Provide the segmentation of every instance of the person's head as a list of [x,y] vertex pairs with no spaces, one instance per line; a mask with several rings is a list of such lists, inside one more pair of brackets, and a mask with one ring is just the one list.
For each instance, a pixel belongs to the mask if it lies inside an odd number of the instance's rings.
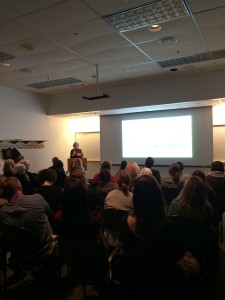
[[109,170],[110,169],[104,168],[103,167],[100,171],[99,175],[100,179],[100,183],[101,183],[103,184],[111,181],[111,174]]
[[56,181],[57,177],[57,174],[55,170],[53,169],[43,169],[39,171],[38,174],[37,178],[40,185],[41,185],[46,181],[47,181],[52,184]]
[[185,211],[188,216],[193,217],[199,217],[199,218],[203,217],[207,209],[207,212],[210,205],[209,205],[206,186],[202,179],[199,176],[193,175],[186,180],[183,188],[178,196],[176,200]]
[[56,161],[60,160],[59,159],[58,157],[53,157],[52,160],[52,164],[54,165]]
[[25,166],[25,167],[28,172],[30,165],[29,160],[23,159],[21,160],[17,163],[22,164]]
[[120,170],[125,170],[125,169],[127,165],[127,161],[126,160],[122,160],[124,161],[121,161],[120,166]]
[[132,182],[137,176],[138,176],[140,172],[140,168],[138,164],[136,162],[132,161],[130,162],[128,162],[125,170],[128,171],[131,177]]
[[16,175],[22,176],[26,174],[26,168],[24,164],[17,163],[14,168],[14,171]]
[[180,172],[180,168],[178,164],[177,163],[173,163],[169,165],[168,173],[170,174],[173,179],[174,182],[178,182],[180,179],[181,174]]
[[22,187],[20,182],[18,178],[14,177],[7,177],[4,182],[4,186],[3,191],[4,189],[4,195],[7,200],[9,200],[15,195],[22,191]]
[[184,166],[182,162],[180,161],[176,162],[176,164],[178,164],[180,168],[180,173],[182,173],[184,169]]
[[59,160],[55,160],[53,164],[54,168],[58,168],[61,169],[65,166],[64,165],[62,161],[58,159]]
[[117,174],[116,179],[117,177],[117,183],[119,187],[119,189],[121,189],[123,193],[123,194],[127,196],[129,193],[129,189],[131,182],[131,178],[129,172],[128,172],[125,170],[120,170]]
[[71,173],[76,169],[78,169],[82,171],[83,173],[84,171],[84,169],[82,160],[79,158],[74,158],[70,168],[70,173]]
[[78,142],[74,142],[73,144],[73,148],[77,149],[78,147],[79,149],[79,143]]
[[9,171],[12,172],[15,166],[15,163],[13,159],[9,159],[5,160],[3,168],[3,171],[4,173]]
[[139,175],[152,175],[152,172],[150,168],[145,167],[143,168],[142,168]]
[[106,169],[111,170],[112,166],[112,161],[108,160],[105,161],[104,160],[101,166],[101,169]]
[[138,235],[147,240],[150,236],[148,235],[153,235],[157,232],[160,227],[164,222],[166,218],[166,214],[165,203],[162,191],[157,181],[153,176],[149,175],[141,175],[136,178],[134,182],[133,195],[133,199],[134,213],[137,217],[136,231]]
[[213,161],[211,164],[211,171],[219,171],[224,173],[224,166],[222,162],[220,161]]
[[154,159],[151,157],[147,157],[145,161],[145,167],[146,167],[151,169],[154,164]]
[[206,182],[205,173],[203,171],[196,169],[198,170],[193,171],[192,174],[193,176],[197,176],[201,178],[203,181],[204,182]]
[[75,169],[65,180],[64,187],[65,189],[76,188],[80,186],[81,187],[85,189],[89,188],[88,187],[88,183],[86,178],[84,174],[81,170],[77,169]]

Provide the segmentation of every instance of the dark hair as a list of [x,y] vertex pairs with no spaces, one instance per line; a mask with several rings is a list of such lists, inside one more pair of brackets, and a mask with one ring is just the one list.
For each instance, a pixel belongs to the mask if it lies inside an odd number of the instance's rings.
[[151,168],[154,164],[154,159],[151,157],[147,157],[145,162],[145,166],[149,168]]
[[99,175],[100,179],[100,182],[104,184],[104,183],[112,181],[111,180],[111,175],[110,171],[106,168],[102,168],[100,171]]
[[121,161],[120,166],[120,170],[125,170],[125,169],[127,165],[127,161],[126,160],[122,160],[124,161]]
[[196,170],[192,172],[192,175],[200,177],[204,182],[206,182],[205,175],[205,173],[200,170]]
[[178,164],[180,168],[180,172],[181,174],[184,169],[184,166],[182,162],[180,161],[176,162],[176,164]]
[[89,188],[88,187],[87,179],[86,178],[82,170],[78,169],[74,169],[72,173],[67,177],[66,177],[64,185],[65,190],[66,189],[75,188],[79,186],[80,186],[85,189]]
[[179,182],[180,180],[181,173],[180,172],[180,166],[176,163],[172,163],[171,165],[170,163],[169,169],[168,171],[172,178],[175,183]]
[[133,197],[133,203],[134,207],[133,214],[137,216],[137,221],[135,230],[139,237],[144,240],[147,240],[156,234],[166,219],[165,201],[163,196],[162,191],[157,181],[153,176],[146,175],[142,175],[136,178],[134,182]]
[[56,168],[63,168],[64,166],[62,161],[58,159],[58,160],[53,161],[53,166]]
[[222,162],[220,161],[215,161],[211,163],[211,171],[219,171],[224,172],[224,166]]
[[55,170],[50,168],[48,169],[44,169],[39,171],[37,178],[38,181],[41,186],[45,181],[49,181],[54,183],[55,182],[57,178],[57,174]]
[[111,170],[112,165],[111,161],[103,161],[102,166],[101,164],[101,169],[106,169]]

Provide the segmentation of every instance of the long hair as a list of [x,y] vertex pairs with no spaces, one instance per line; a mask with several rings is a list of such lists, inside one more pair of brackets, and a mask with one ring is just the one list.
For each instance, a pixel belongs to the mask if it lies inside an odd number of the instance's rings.
[[209,216],[211,209],[212,209],[210,204],[208,200],[207,191],[206,187],[202,179],[198,176],[192,175],[187,180],[183,188],[178,196],[175,201],[176,201],[178,205],[182,208],[187,216],[195,218],[199,218],[201,219]]
[[131,178],[129,173],[125,170],[120,170],[118,173],[116,179],[117,177],[117,182],[120,190],[122,191],[125,196],[128,196],[129,194],[129,189],[131,181]]
[[137,221],[135,230],[137,235],[143,240],[147,240],[155,236],[166,219],[166,214],[165,203],[163,195],[160,187],[158,183],[154,177],[150,175],[141,175],[134,181],[133,198],[133,207],[134,205],[133,215],[135,215]]

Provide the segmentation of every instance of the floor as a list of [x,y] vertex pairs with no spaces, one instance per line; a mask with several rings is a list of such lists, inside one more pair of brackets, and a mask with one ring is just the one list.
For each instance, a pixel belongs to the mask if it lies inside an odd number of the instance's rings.
[[[84,299],[82,285],[73,283],[66,277],[67,271],[68,270],[64,267],[62,270],[62,280],[60,285],[57,285],[57,283],[52,284],[50,283],[46,289],[45,296],[41,295],[38,295],[36,288],[33,284],[31,276],[27,273],[23,274],[22,278],[15,278],[12,272],[9,270],[7,275],[8,277],[8,286],[7,297],[0,292],[0,300],[16,300],[18,299],[29,300],[33,299],[38,300],[80,300]],[[213,293],[207,295],[207,300],[225,300],[225,227],[224,232],[223,241],[220,245],[220,272],[219,277],[216,283]],[[94,286],[88,286],[86,291],[88,296],[86,299],[99,299],[98,294]],[[225,225],[225,219],[223,223]],[[1,288],[2,291],[2,285]],[[61,297],[58,296],[61,295]]]

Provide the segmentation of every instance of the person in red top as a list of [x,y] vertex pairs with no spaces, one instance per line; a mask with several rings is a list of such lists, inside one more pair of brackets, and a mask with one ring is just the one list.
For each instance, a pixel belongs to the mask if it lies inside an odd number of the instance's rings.
[[[111,173],[112,162],[110,161],[104,161],[101,166],[101,167],[100,171],[101,171],[101,169],[108,169]],[[100,181],[100,173],[101,172],[99,172],[95,174],[92,180],[92,184],[95,186],[97,186]],[[111,174],[111,182],[116,183],[117,183],[117,180],[115,176]]]
[[79,144],[78,142],[74,142],[73,144],[73,148],[70,152],[70,158],[82,158],[84,157],[82,149],[79,148]]

